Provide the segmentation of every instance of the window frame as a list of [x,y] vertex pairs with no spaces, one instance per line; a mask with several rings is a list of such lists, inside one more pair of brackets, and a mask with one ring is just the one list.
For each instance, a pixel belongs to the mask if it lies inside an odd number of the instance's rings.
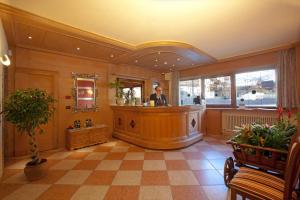
[[[203,84],[202,79],[201,77],[192,77],[194,78],[189,78],[179,79],[178,84],[178,90],[179,94],[178,97],[178,101],[179,105],[183,106],[194,105],[192,104],[187,104],[181,105],[181,101],[180,88],[180,82],[183,81],[193,81],[199,79],[200,79],[201,82],[200,85],[201,83],[200,88],[200,98],[204,97],[202,96],[203,94],[203,89],[202,91],[203,87],[202,88]],[[193,90],[194,92],[194,89]]]
[[[272,107],[273,106],[245,106],[246,109],[260,109],[258,108],[265,109],[277,109],[278,107],[278,71],[275,63],[274,63],[262,66],[258,66],[250,68],[249,67],[241,69],[242,70],[237,70],[226,73],[215,74],[200,76],[186,77],[179,80],[180,81],[185,81],[190,80],[201,79],[201,97],[205,97],[205,79],[212,78],[227,76],[230,76],[231,84],[231,104],[206,104],[207,109],[208,108],[240,108],[237,104],[236,97],[236,80],[235,78],[236,74],[243,73],[248,73],[258,71],[271,70],[275,70],[275,76],[277,92],[277,102],[276,106]],[[178,85],[179,87],[179,83],[178,81]],[[179,101],[180,103],[180,98]]]

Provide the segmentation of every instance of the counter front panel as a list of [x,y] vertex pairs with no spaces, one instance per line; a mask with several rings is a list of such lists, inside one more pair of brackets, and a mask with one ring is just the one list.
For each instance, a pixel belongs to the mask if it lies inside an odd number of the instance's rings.
[[123,106],[112,106],[114,113],[114,127],[113,136],[115,137],[146,148],[159,149],[173,149],[185,147],[194,143],[202,139],[202,134],[200,133],[201,127],[201,123],[205,109],[201,106],[186,106],[164,107],[145,107]]

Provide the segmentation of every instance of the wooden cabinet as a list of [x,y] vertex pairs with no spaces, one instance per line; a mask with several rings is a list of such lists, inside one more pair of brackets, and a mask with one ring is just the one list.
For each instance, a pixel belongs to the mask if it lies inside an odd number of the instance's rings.
[[108,127],[105,125],[97,125],[97,126],[85,128],[77,129],[68,129],[66,135],[66,144],[68,149],[71,150],[80,148],[96,144],[107,142],[110,138],[109,139]]

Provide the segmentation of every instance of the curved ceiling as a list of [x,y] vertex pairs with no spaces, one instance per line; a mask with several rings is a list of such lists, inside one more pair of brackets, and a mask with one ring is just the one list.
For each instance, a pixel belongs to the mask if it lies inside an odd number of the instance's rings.
[[2,2],[38,15],[75,27],[90,32],[120,41],[135,46],[145,43],[167,40],[183,42],[192,45],[201,50],[218,59],[222,59],[230,57],[271,48],[300,40],[300,0],[294,0],[193,0],[99,0],[78,1],[70,0],[55,0],[47,1],[25,0],[0,0]]

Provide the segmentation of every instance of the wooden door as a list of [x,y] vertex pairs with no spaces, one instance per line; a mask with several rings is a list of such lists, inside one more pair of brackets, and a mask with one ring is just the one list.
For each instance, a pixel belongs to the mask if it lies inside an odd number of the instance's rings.
[[[37,70],[23,69],[18,70],[17,68],[15,75],[15,89],[38,88],[47,91],[47,93],[53,95],[56,100],[57,94],[54,90],[57,88],[55,78],[55,74],[48,72],[41,71]],[[44,151],[53,149],[57,148],[57,134],[55,122],[56,116],[55,118],[56,112],[49,121],[47,125],[40,126],[44,129],[44,133],[42,134],[37,133],[36,137],[37,137],[38,146],[40,151]],[[15,155],[17,156],[24,155],[28,154],[29,147],[28,143],[28,139],[26,134],[20,134],[16,129],[15,134]]]

